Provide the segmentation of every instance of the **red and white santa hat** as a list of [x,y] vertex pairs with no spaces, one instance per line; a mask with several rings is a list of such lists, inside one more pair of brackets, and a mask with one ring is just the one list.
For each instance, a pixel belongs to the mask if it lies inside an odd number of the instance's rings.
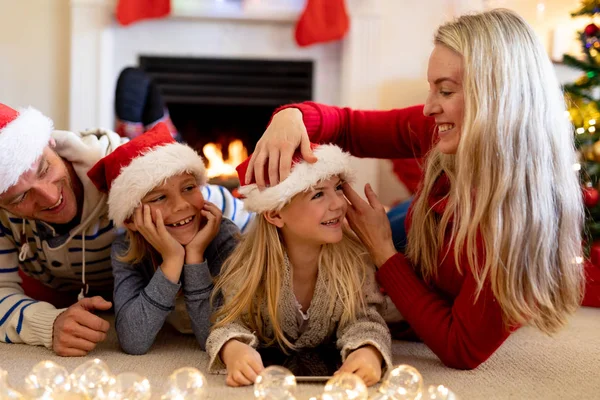
[[23,173],[29,170],[41,155],[48,144],[53,130],[53,121],[32,107],[17,110],[0,103],[0,194],[4,193],[12,186],[16,184]]
[[159,123],[147,132],[118,147],[111,153],[96,163],[92,169],[88,172],[88,176],[97,188],[102,192],[108,193],[109,218],[113,220],[116,226],[123,226],[123,222],[131,216],[146,194],[162,184],[169,178],[184,173],[189,173],[195,176],[198,184],[203,185],[207,182],[206,170],[203,160],[194,149],[186,145],[175,142],[167,126],[163,123]]
[[[331,144],[319,145],[311,143],[311,148],[318,161],[312,164],[304,161],[299,151],[295,153],[292,159],[291,172],[287,178],[276,185],[260,190],[256,184],[254,178],[248,184],[245,180],[246,173],[251,156],[236,168],[240,182],[239,192],[244,198],[244,208],[249,211],[260,213],[273,210],[281,210],[295,195],[309,190],[319,182],[338,175],[346,182],[353,182],[354,172],[350,164],[351,156],[340,148]],[[265,168],[265,179],[268,186],[268,173]]]

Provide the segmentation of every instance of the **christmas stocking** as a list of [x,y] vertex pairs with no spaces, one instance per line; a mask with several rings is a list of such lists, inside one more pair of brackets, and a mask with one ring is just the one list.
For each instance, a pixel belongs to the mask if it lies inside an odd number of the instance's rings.
[[349,18],[346,11],[345,4],[345,0],[308,0],[305,8],[296,26],[295,36],[298,46],[308,46],[316,43],[332,41],[342,39],[349,27]]
[[141,20],[146,19],[163,17],[169,14],[171,7],[170,0],[119,0],[117,5],[116,14],[118,22],[122,25],[128,25]]

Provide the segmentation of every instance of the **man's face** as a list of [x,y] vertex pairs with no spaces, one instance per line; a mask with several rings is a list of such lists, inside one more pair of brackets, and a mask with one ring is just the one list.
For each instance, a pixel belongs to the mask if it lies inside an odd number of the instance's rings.
[[0,195],[0,207],[19,217],[38,220],[53,224],[64,224],[70,222],[77,214],[78,210],[77,201],[72,182],[66,162],[55,153],[48,145],[43,153],[29,170],[22,174],[17,183],[4,193]]

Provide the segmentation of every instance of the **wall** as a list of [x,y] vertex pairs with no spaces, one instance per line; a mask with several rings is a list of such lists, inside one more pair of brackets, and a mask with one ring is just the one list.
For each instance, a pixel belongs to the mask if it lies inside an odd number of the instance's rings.
[[15,107],[29,105],[34,106],[53,119],[57,128],[66,128],[68,119],[69,41],[69,0],[0,0],[0,101]]

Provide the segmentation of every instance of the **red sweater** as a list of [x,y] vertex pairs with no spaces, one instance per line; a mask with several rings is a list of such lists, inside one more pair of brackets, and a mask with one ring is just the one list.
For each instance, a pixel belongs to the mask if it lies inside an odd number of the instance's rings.
[[[463,369],[473,369],[491,356],[510,334],[502,319],[502,312],[489,286],[485,286],[475,304],[476,282],[466,263],[460,266],[463,273],[459,273],[453,255],[441,258],[437,276],[430,286],[417,276],[412,266],[402,253],[397,253],[380,268],[377,275],[379,281],[403,316],[417,335],[447,366]],[[424,156],[433,145],[435,139],[433,119],[424,116],[422,106],[386,111],[358,111],[310,103],[290,105],[300,109],[311,141],[318,143],[335,143],[355,156],[379,158],[419,158]],[[443,197],[449,190],[448,180],[441,177],[438,181],[432,201]],[[439,213],[443,213],[444,204],[433,209]]]

